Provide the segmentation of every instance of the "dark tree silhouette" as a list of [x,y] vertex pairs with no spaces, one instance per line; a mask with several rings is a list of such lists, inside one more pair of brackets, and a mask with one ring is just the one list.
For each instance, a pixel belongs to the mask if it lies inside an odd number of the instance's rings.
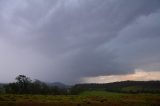
[[17,83],[24,85],[28,83],[31,83],[32,80],[28,77],[27,77],[24,75],[20,75],[16,77]]
[[21,94],[50,94],[57,95],[66,94],[67,90],[58,88],[59,87],[53,86],[49,86],[45,83],[38,80],[33,81],[28,77],[27,77],[24,75],[20,75],[15,78],[16,80],[16,82],[7,84],[6,86],[5,84],[5,91],[6,93]]
[[26,93],[30,93],[31,91],[31,84],[32,82],[30,78],[25,76],[26,75],[20,75],[16,77],[17,82],[16,83],[18,86],[18,91],[21,95],[21,93],[25,94]]

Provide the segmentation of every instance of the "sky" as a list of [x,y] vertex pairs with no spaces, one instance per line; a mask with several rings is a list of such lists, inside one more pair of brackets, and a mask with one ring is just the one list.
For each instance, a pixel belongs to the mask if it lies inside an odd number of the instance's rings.
[[0,0],[0,82],[7,82],[14,81],[14,79],[17,75],[22,74],[27,76],[33,79],[37,79],[48,82],[55,82],[59,81],[68,84],[94,82],[99,83],[103,83],[126,80],[160,80],[160,0]]

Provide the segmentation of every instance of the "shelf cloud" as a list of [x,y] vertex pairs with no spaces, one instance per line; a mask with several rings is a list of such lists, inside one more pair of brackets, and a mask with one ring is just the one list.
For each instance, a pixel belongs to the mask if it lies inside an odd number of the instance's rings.
[[0,73],[0,80],[3,82],[13,81],[14,77],[20,74],[22,74],[45,81],[59,81],[67,83],[76,83],[81,81],[81,79],[85,78],[114,75],[121,75],[132,74],[136,72],[135,70],[142,70],[146,72],[152,72],[150,71],[160,72],[160,29],[160,0],[33,0],[1,0],[0,3]]

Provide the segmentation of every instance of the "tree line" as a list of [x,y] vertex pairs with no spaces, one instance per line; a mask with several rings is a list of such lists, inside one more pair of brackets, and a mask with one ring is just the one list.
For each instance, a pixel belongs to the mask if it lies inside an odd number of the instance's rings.
[[85,84],[76,84],[76,85],[72,87],[72,93],[74,94],[78,94],[84,91],[88,90],[92,91],[90,90],[102,90],[112,92],[127,93],[160,93],[160,81],[123,81],[119,82],[108,83],[100,84],[93,83]]
[[35,80],[33,81],[28,77],[27,77],[24,75],[20,75],[16,77],[16,82],[10,83],[4,86],[5,90],[5,93],[20,94],[51,94],[56,95],[67,94],[67,90],[62,88],[58,88],[57,86],[49,86],[45,83],[39,80]]
[[[15,78],[16,80],[15,82],[7,84],[0,84],[0,93],[4,93],[19,94],[42,94],[59,95],[75,95],[80,94],[80,93],[85,91],[100,90],[113,92],[128,93],[160,93],[160,81],[125,81],[109,83],[99,84],[94,83],[82,84],[76,84],[67,88],[61,88],[56,86],[52,86],[45,83],[39,80],[35,80],[33,81],[28,77],[27,77],[24,75],[20,75]],[[4,85],[3,87],[1,86]]]

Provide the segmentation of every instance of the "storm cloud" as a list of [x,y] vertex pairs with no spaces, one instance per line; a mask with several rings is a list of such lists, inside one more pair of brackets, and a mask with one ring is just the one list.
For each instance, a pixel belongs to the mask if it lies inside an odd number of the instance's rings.
[[1,0],[0,3],[0,80],[5,81],[12,81],[16,75],[23,74],[45,81],[59,81],[67,83],[75,83],[86,77],[93,77],[109,75],[120,75],[133,73],[138,69],[145,70],[146,72],[155,71],[160,71],[160,1],[158,0],[33,0]]

